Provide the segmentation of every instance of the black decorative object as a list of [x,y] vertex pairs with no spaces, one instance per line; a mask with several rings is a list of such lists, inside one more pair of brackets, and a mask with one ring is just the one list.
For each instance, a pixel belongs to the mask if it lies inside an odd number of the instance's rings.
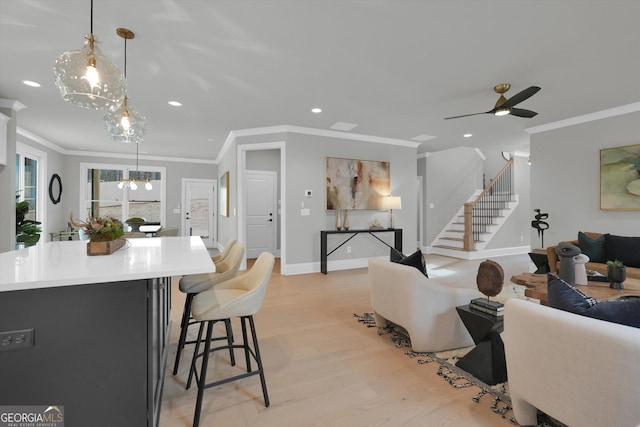
[[549,224],[542,220],[548,219],[548,213],[541,213],[541,209],[533,209],[536,213],[535,220],[531,222],[532,227],[536,229],[538,233],[538,237],[541,237],[541,243],[543,249],[544,247],[544,231],[549,228]]
[[615,289],[624,289],[624,285],[623,283],[626,279],[626,269],[622,262],[618,260],[612,261],[607,261],[607,277],[610,283],[610,288]]
[[580,254],[581,250],[576,246],[569,244],[560,244],[556,246],[555,252],[560,258],[560,267],[558,272],[559,277],[571,285],[575,285],[575,266],[574,257]]
[[53,204],[57,204],[61,201],[62,188],[63,190],[61,179],[58,174],[53,174],[50,181],[49,186],[49,193],[50,199]]

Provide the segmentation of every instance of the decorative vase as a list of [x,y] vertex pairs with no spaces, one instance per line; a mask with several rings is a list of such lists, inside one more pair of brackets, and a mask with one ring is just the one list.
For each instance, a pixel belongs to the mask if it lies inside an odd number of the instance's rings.
[[621,267],[623,268],[607,266],[607,276],[610,282],[610,288],[615,289],[624,289],[623,283],[626,279],[626,267]]
[[341,216],[340,209],[336,209],[336,230],[340,231],[342,228],[341,220]]
[[344,211],[343,228],[345,230],[349,230],[349,222],[348,213],[348,209],[345,209]]

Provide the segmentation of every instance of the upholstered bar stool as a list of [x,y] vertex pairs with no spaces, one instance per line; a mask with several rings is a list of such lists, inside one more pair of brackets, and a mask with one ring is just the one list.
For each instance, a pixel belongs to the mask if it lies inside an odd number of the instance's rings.
[[[252,268],[246,273],[233,278],[195,296],[192,307],[193,318],[200,323],[199,333],[192,361],[187,387],[189,388],[195,375],[198,391],[193,426],[199,426],[203,397],[205,389],[247,377],[256,375],[260,376],[261,383],[265,406],[270,406],[253,316],[260,309],[273,268],[274,262],[274,256],[267,252],[262,252],[258,258]],[[246,372],[206,384],[206,377],[210,352],[225,350],[243,349],[245,353]],[[242,344],[233,344],[227,340],[227,345],[211,348],[213,327],[215,322],[239,316],[241,322],[242,330]],[[203,352],[199,354],[200,346],[203,341],[203,332],[206,324],[207,328]],[[247,321],[251,331],[252,347],[249,342],[247,335]],[[203,357],[199,374],[197,370],[196,363],[198,357]],[[251,364],[252,357],[257,365],[257,369],[253,370]]]
[[[240,243],[235,242],[225,258],[216,263],[216,272],[212,273],[186,275],[182,277],[179,283],[179,290],[187,294],[186,296],[181,323],[181,331],[174,364],[173,375],[177,375],[181,354],[185,344],[191,344],[196,341],[191,341],[187,342],[186,338],[189,326],[195,322],[190,322],[192,301],[196,295],[236,276],[244,256],[244,246]],[[226,322],[228,335],[231,335],[230,322]],[[232,364],[236,363],[231,352],[232,360]]]
[[230,250],[237,241],[236,239],[229,239],[222,252],[218,254],[212,256],[211,258],[214,263],[217,263],[221,261],[228,256]]

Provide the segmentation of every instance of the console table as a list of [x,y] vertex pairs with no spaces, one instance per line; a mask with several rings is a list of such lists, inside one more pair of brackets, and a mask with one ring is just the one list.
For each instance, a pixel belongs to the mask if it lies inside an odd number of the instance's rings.
[[[369,234],[388,247],[393,248],[391,246],[374,234],[379,233],[390,232],[394,233],[394,248],[402,253],[402,229],[355,229],[353,230],[321,230],[321,248],[320,253],[321,271],[323,274],[327,274],[327,257],[348,242],[357,235],[363,233],[367,233]],[[327,236],[330,234],[351,234],[348,238],[335,248],[329,252],[327,252]]]

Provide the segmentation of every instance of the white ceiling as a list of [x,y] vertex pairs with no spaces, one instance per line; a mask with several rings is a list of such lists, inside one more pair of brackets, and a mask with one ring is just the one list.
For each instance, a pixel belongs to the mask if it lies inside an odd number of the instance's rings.
[[[436,137],[421,145],[418,151],[435,151],[462,145],[511,151],[529,151],[528,135],[525,129],[640,101],[640,1],[516,0],[407,1],[269,0],[94,0],[94,31],[103,52],[122,68],[124,41],[114,33],[117,26],[131,29],[137,36],[127,43],[128,95],[133,106],[148,118],[148,132],[139,152],[155,155],[214,160],[231,131],[281,125],[328,129],[339,121],[358,125],[351,133],[406,140],[422,134]],[[28,107],[18,113],[19,126],[67,150],[132,153],[135,147],[111,141],[106,135],[101,112],[85,110],[64,102],[53,85],[52,64],[60,53],[81,48],[90,27],[90,0],[2,0],[0,7],[0,98],[15,99]],[[539,112],[533,119],[484,115],[445,121],[443,117],[490,110],[499,96],[492,89],[497,83],[512,83],[506,98],[534,84],[543,89],[518,107]],[[42,83],[38,90],[21,84],[24,78]],[[181,109],[167,105],[169,99],[183,102]],[[320,115],[309,112],[313,106],[324,108]],[[473,133],[473,138],[462,138],[463,133]]]

